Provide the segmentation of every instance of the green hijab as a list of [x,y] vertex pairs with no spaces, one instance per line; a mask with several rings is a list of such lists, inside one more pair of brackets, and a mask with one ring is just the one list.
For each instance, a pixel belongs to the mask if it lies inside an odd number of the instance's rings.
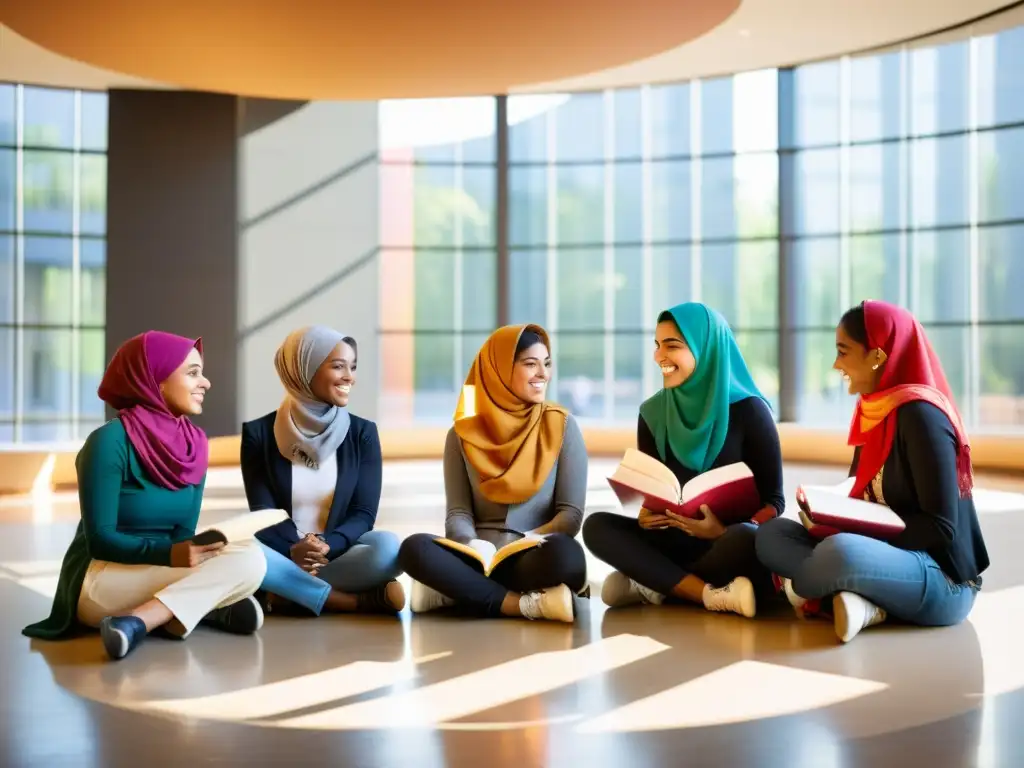
[[722,448],[728,432],[730,404],[751,397],[764,398],[754,382],[727,322],[720,314],[703,304],[690,302],[678,305],[661,313],[657,321],[674,320],[697,362],[694,371],[684,383],[676,387],[663,389],[640,405],[640,415],[652,432],[662,461],[666,460],[669,448],[679,462],[697,472],[704,472],[712,466]]

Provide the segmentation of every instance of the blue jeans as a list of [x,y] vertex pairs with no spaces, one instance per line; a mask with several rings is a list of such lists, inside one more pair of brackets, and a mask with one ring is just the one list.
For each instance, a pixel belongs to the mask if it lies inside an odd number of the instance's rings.
[[825,598],[842,591],[858,594],[883,609],[896,619],[922,626],[948,626],[958,624],[968,616],[976,599],[977,587],[953,583],[931,556],[924,552],[904,550],[870,537],[847,533],[836,534],[820,541],[813,538],[798,521],[778,517],[763,524],[756,535],[756,555],[766,567],[780,576],[791,579],[793,591],[807,599]]
[[312,576],[291,560],[280,553],[260,543],[267,562],[267,571],[261,586],[262,590],[286,599],[319,615],[332,588],[347,593],[364,592],[391,581],[399,575],[398,557],[399,543],[397,536],[391,532],[371,530],[361,536],[351,548],[322,568],[317,576]]

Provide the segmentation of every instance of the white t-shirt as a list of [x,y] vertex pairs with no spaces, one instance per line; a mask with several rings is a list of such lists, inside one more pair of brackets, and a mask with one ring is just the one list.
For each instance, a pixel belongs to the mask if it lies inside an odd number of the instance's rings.
[[329,457],[323,460],[318,469],[312,469],[301,463],[292,463],[292,518],[300,538],[308,533],[324,533],[337,482],[337,462],[336,455],[332,453]]

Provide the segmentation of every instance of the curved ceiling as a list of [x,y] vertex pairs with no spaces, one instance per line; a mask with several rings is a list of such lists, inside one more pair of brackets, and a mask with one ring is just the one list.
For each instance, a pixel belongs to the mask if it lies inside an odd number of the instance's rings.
[[121,0],[5,0],[2,5],[2,22],[22,36],[55,53],[114,72],[184,88],[274,98],[309,99],[358,99],[464,95],[503,92],[538,81],[565,78],[617,66],[677,47],[712,30],[735,11],[741,0],[512,0],[385,0],[381,1],[257,0],[234,3],[182,0],[175,3],[125,2]]
[[[1024,25],[1024,2],[1006,4],[1005,0],[973,0],[972,4],[953,0],[863,0],[859,3],[837,0],[743,0],[742,5],[724,22],[700,38],[657,55],[571,77],[524,82],[507,88],[509,92],[561,92],[673,81],[781,66],[888,46],[895,42],[924,36],[923,44],[936,44],[974,34],[986,34],[1008,26]],[[0,24],[0,80],[85,89],[130,88],[174,88],[184,84],[118,72],[59,55]],[[13,19],[15,0],[0,0],[0,20]],[[366,92],[373,98],[387,97],[367,80]],[[446,89],[442,95],[451,96],[466,92]],[[46,0],[34,0],[42,7]]]
[[[654,56],[580,76],[534,83],[513,91],[547,93],[601,89],[715,76],[774,67],[788,66],[887,46],[947,29],[941,39],[952,39],[971,34],[981,34],[1024,22],[1021,2],[1000,0],[870,0],[744,0],[738,11],[708,35]],[[979,19],[971,28],[949,29]]]
[[0,25],[0,81],[45,86],[77,88],[88,90],[107,90],[113,88],[167,88],[172,86],[144,79],[116,73],[59,55],[21,36],[5,25]]

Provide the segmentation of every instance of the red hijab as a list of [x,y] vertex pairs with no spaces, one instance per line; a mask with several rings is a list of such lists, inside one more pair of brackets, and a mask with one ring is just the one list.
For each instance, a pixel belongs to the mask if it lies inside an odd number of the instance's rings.
[[867,486],[881,469],[891,449],[896,427],[896,409],[911,401],[925,401],[942,410],[951,422],[958,442],[958,483],[961,496],[969,496],[973,486],[973,475],[968,437],[941,365],[920,324],[908,310],[880,301],[864,301],[863,305],[868,349],[881,349],[887,356],[877,390],[870,395],[861,396],[855,409],[849,432],[849,445],[862,446],[855,481],[849,496],[861,498]]
[[203,353],[201,338],[195,340],[157,331],[150,331],[131,338],[119,347],[107,368],[98,390],[99,397],[116,410],[142,466],[154,483],[169,489],[179,489],[189,485],[198,485],[206,474],[208,466],[208,441],[205,433],[186,417],[173,414],[166,404],[159,387],[185,360],[193,348]]

